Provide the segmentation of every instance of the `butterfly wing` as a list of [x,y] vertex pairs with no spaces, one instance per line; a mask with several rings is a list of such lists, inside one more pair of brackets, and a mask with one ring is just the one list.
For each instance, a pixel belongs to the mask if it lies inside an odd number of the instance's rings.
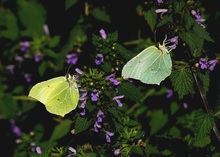
[[144,83],[149,84],[157,84],[159,85],[161,81],[162,81],[168,76],[171,74],[172,63],[171,61],[170,54],[165,52],[164,53],[159,49],[155,46],[151,46],[145,49],[136,56],[126,63],[122,70],[122,76],[124,79],[131,78],[139,80]]
[[29,96],[34,98],[36,99],[45,105],[48,112],[62,116],[63,116],[71,111],[75,109],[78,103],[79,97],[78,89],[76,83],[74,84],[69,84],[66,78],[67,77],[62,76],[61,77],[57,77],[46,81],[41,82],[35,85],[30,91]]

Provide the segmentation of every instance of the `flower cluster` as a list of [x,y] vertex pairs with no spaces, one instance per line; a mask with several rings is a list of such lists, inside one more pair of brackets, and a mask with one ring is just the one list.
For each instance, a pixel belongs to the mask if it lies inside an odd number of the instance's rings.
[[103,122],[104,114],[100,109],[97,114],[97,119],[94,125],[94,131],[97,132],[100,130],[97,130],[101,128],[101,123]]
[[202,18],[201,15],[194,10],[191,10],[191,13],[194,17],[195,15],[196,20],[198,23],[199,24],[204,28],[206,27],[202,24],[202,23],[206,20]]
[[213,71],[216,64],[217,64],[218,60],[215,59],[207,61],[206,58],[200,58],[199,62],[201,70],[202,69],[210,69],[208,70]]

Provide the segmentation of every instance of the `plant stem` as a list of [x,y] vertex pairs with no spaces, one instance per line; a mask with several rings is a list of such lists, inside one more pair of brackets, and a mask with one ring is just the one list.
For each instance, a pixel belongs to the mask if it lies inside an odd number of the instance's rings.
[[[207,99],[205,92],[202,86],[199,82],[197,76],[195,72],[193,72],[193,74],[195,81],[200,93],[200,95],[202,99],[205,106],[205,108],[208,114],[212,116],[213,115],[213,111],[210,106]],[[216,125],[215,121],[214,120],[213,129],[213,130],[218,140],[220,141],[220,133]]]

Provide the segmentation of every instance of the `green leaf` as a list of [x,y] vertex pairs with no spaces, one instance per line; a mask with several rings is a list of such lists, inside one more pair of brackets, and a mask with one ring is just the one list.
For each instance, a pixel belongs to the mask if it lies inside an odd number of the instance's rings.
[[39,66],[38,69],[40,76],[44,76],[43,75],[45,72],[47,67],[47,63],[44,61],[42,61]]
[[182,97],[184,96],[191,93],[192,95],[194,92],[194,88],[193,84],[194,82],[193,77],[191,71],[187,68],[180,68],[178,69],[173,71],[171,75],[170,76],[171,81],[173,86],[174,86],[174,90],[178,92],[180,98],[184,98]]
[[197,33],[190,31],[192,32],[181,32],[179,35],[179,36],[183,41],[184,42],[189,46],[190,50],[194,55],[195,59],[196,58],[201,56],[201,52],[203,47],[204,39],[203,39],[197,35],[195,34]]
[[131,151],[135,154],[137,154],[142,155],[143,153],[143,151],[140,147],[136,146],[132,146],[131,150],[132,149]]
[[210,136],[207,136],[202,138],[195,140],[196,139],[192,140],[192,145],[195,147],[202,148],[207,147],[207,144],[208,146],[211,142],[211,140]]
[[164,110],[161,109],[153,111],[150,122],[150,128],[151,126],[150,131],[150,135],[152,135],[156,133],[165,126],[165,125],[168,121],[168,115],[163,113],[163,111]]
[[192,29],[193,25],[197,24],[196,23],[195,19],[192,17],[191,13],[187,10],[186,9],[183,13],[183,18],[185,25],[184,25],[187,31],[190,31],[188,30]]
[[201,26],[198,24],[196,24],[193,28],[193,32],[198,36],[204,40],[211,41],[209,42],[214,42],[212,38],[211,38],[209,34],[206,30],[207,29],[205,29]]
[[153,32],[157,22],[157,13],[154,11],[156,10],[155,7],[151,7],[151,9],[145,12],[144,15],[145,19],[150,27],[151,31]]
[[142,94],[135,85],[127,82],[126,83],[122,83],[121,86],[118,87],[119,91],[121,95],[126,95],[126,99],[129,99],[139,103],[141,103]]
[[16,18],[12,12],[8,10],[7,11],[2,9],[0,9],[0,37],[11,39],[13,40],[17,38],[18,36],[19,31]]
[[77,0],[66,0],[65,3],[65,9],[66,11],[73,6],[79,1]]
[[67,119],[63,121],[55,127],[53,132],[49,140],[50,141],[55,141],[61,138],[70,132],[71,128],[72,121],[68,119]]
[[171,115],[174,115],[180,108],[180,107],[176,102],[172,102],[170,107],[171,113]]
[[55,36],[52,38],[51,39],[49,42],[49,47],[53,48],[57,46],[59,44],[60,40],[60,36],[56,35],[58,36]]
[[157,27],[160,27],[169,23],[172,23],[173,21],[172,15],[167,15],[165,16],[158,22]]
[[75,123],[75,126],[76,134],[81,132],[85,130],[89,127],[91,126],[92,122],[93,121],[86,119],[88,118],[83,118],[79,116],[78,115]]
[[39,36],[43,34],[43,25],[45,24],[46,18],[46,11],[42,4],[39,2],[35,0],[17,0],[18,9],[18,13],[20,20],[25,28],[26,28],[26,32],[25,30],[24,35],[30,36],[32,37]]
[[104,6],[100,6],[102,7],[97,7],[92,9],[91,12],[91,14],[97,19],[108,23],[112,22],[110,20],[110,16],[107,14]]
[[213,117],[205,113],[200,109],[196,112],[194,122],[195,124],[195,128],[196,140],[199,140],[203,138],[207,137],[207,136],[210,132],[211,128],[212,129],[214,122],[214,121]]
[[174,4],[172,5],[176,7],[174,7],[174,12],[177,13],[182,12],[182,11],[184,7],[186,2],[182,0],[178,1],[173,1]]

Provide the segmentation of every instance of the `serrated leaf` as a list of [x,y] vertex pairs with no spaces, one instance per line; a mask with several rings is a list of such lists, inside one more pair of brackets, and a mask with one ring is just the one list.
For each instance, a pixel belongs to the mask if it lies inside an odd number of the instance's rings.
[[193,25],[197,24],[196,23],[194,18],[192,18],[192,15],[188,12],[190,11],[185,10],[183,14],[183,18],[185,25],[186,30],[189,31],[191,28],[192,30]]
[[112,22],[110,20],[110,16],[107,14],[104,6],[100,6],[102,7],[97,7],[92,9],[91,12],[91,14],[97,19],[108,23]]
[[44,72],[45,73],[47,66],[46,67],[47,63],[44,61],[42,61],[39,66],[38,69],[38,73],[39,71],[40,76],[43,76]]
[[214,42],[212,38],[211,38],[209,34],[206,30],[207,29],[205,29],[201,26],[198,24],[196,24],[193,28],[193,32],[198,36],[203,39],[209,41]]
[[152,135],[159,131],[161,128],[165,126],[165,125],[168,121],[168,115],[163,113],[163,110],[162,109],[158,109],[160,110],[153,111],[150,122],[150,135]]
[[176,7],[174,7],[174,12],[177,13],[182,12],[182,10],[184,7],[186,2],[182,0],[180,1],[173,1],[174,4],[172,5]]
[[24,35],[35,37],[35,36],[39,36],[43,34],[43,25],[45,24],[46,18],[46,11],[42,4],[40,2],[33,0],[25,1],[27,0],[17,0],[18,8],[18,14],[21,21],[23,25],[26,29],[26,30],[24,33]]
[[143,151],[140,147],[136,146],[132,146],[132,150],[131,151],[135,154],[137,154],[142,155],[143,153]]
[[141,103],[141,100],[142,94],[137,88],[137,87],[134,86],[136,85],[127,82],[122,84],[120,84],[122,85],[118,87],[119,91],[121,95],[126,95],[126,98],[132,100],[136,102]]
[[75,121],[75,126],[76,134],[81,132],[87,129],[92,123],[92,121],[87,119],[88,118],[77,116],[76,123]]
[[210,144],[211,143],[211,139],[210,136],[208,136],[195,140],[192,141],[192,144],[194,147],[203,148]]
[[195,122],[195,128],[196,140],[199,140],[206,137],[210,132],[211,128],[212,129],[214,121],[213,117],[205,113],[204,113],[201,109],[197,111],[195,115],[194,124]]
[[73,6],[79,1],[77,0],[65,0],[65,9],[66,11]]
[[192,94],[194,93],[194,89],[193,82],[194,84],[193,76],[191,72],[188,68],[179,68],[181,69],[174,70],[170,76],[171,81],[173,86],[174,86],[174,91],[177,91],[179,95],[180,98],[184,98],[182,97],[188,94]]
[[191,52],[193,52],[195,58],[199,57],[200,55],[201,57],[201,52],[203,47],[204,39],[203,39],[197,35],[193,32],[183,32],[179,34],[179,36],[189,47]]
[[151,31],[153,32],[157,22],[157,13],[154,11],[156,10],[155,7],[151,7],[151,9],[145,12],[144,15],[145,19],[150,27]]
[[49,140],[50,141],[55,141],[61,138],[70,132],[71,128],[72,121],[68,119],[67,119],[63,121],[55,127],[53,132]]
[[166,16],[165,16],[158,22],[157,27],[160,27],[168,23],[172,23],[173,22],[172,19],[173,21],[172,15],[168,15]]

